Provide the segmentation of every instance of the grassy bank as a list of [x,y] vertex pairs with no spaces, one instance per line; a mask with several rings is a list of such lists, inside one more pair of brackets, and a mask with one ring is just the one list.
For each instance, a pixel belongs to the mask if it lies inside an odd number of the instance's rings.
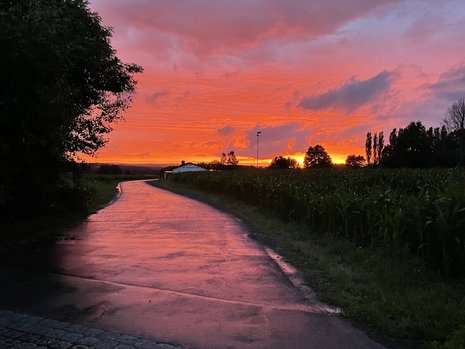
[[104,175],[86,174],[81,178],[80,195],[85,195],[85,205],[80,205],[77,207],[62,207],[41,215],[29,217],[19,217],[0,223],[0,254],[3,251],[18,248],[25,244],[47,239],[53,239],[68,228],[82,221],[88,216],[107,204],[114,198],[117,193],[117,184],[122,181],[136,179],[142,179],[147,177],[141,176],[119,175]]
[[[366,326],[377,334],[425,348],[463,348],[465,344],[465,286],[463,277],[455,278],[448,277],[428,259],[395,240],[374,239],[363,243],[346,234],[345,228],[340,232],[335,229],[317,230],[314,226],[310,228],[307,222],[295,218],[296,207],[291,204],[289,195],[281,199],[272,196],[283,192],[283,186],[289,192],[289,184],[282,180],[293,173],[261,171],[257,173],[209,173],[202,177],[198,174],[189,174],[173,177],[174,181],[160,181],[156,185],[202,200],[238,215],[247,222],[259,240],[274,247],[303,272],[307,280],[324,301],[342,308],[345,316]],[[324,175],[316,175],[312,180],[308,179],[303,183],[317,188],[326,179]],[[365,178],[364,187],[372,189],[378,183],[385,185],[385,181],[373,181],[374,174],[366,173],[371,177]],[[274,207],[262,200],[265,190]],[[273,183],[276,189],[270,193],[264,183]],[[330,186],[326,184],[321,191],[331,195]],[[436,180],[441,176],[440,172],[427,175]],[[357,183],[361,183],[362,172],[356,172]],[[421,187],[418,180],[423,174],[419,173],[414,182]],[[390,179],[393,173],[379,174]],[[253,184],[264,191],[259,193],[253,188]],[[285,207],[290,210],[287,215],[283,214]],[[405,180],[403,186],[411,186]],[[418,222],[418,216],[410,217]],[[346,178],[345,187],[350,188]],[[349,224],[348,230],[352,229],[353,224]],[[268,176],[266,182],[261,176]],[[243,193],[240,188],[248,188]],[[340,180],[333,178],[332,183]],[[370,189],[368,195],[374,195]]]

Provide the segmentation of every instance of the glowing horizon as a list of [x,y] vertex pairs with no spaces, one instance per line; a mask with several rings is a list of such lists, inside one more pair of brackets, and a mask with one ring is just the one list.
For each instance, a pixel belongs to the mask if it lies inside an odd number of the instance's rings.
[[364,154],[365,133],[384,131],[387,137],[392,128],[406,126],[408,122],[418,120],[429,126],[439,126],[448,106],[465,93],[465,49],[457,44],[465,27],[465,4],[460,1],[409,0],[405,1],[388,0],[316,1],[247,0],[232,2],[226,0],[212,1],[182,0],[174,2],[158,1],[91,0],[91,7],[101,15],[104,24],[114,28],[113,46],[122,60],[142,65],[146,72],[136,77],[139,83],[132,107],[125,113],[125,121],[117,125],[109,137],[109,142],[91,161],[112,163],[164,164],[178,163],[182,160],[195,162],[219,160],[221,153],[234,150],[241,164],[254,165],[256,160],[256,132],[260,129],[260,164],[264,165],[277,155],[293,157],[300,161],[308,147],[317,144],[323,145],[335,163],[342,163],[349,154]]

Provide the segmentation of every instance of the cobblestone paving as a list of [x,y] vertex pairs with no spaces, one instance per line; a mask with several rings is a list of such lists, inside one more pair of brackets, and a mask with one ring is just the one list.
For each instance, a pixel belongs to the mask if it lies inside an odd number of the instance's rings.
[[4,310],[0,310],[0,349],[8,348],[23,349],[86,349],[90,348],[103,349],[186,349],[183,347],[177,346],[152,340],[94,328],[58,321],[30,315],[22,314]]

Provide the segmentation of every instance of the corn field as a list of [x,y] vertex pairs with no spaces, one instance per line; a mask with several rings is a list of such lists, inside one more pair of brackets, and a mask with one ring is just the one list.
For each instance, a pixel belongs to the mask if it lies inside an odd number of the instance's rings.
[[421,256],[447,276],[461,276],[465,274],[465,173],[457,169],[433,169],[429,170],[407,169],[369,169],[355,170],[345,169],[293,170],[289,171],[248,169],[235,171],[188,173],[174,176],[172,180],[191,185],[207,192],[226,195],[234,199],[262,208],[284,220],[294,221],[304,225],[309,233],[328,234],[353,241],[356,246],[365,247],[387,244],[394,247],[407,249],[412,253]]

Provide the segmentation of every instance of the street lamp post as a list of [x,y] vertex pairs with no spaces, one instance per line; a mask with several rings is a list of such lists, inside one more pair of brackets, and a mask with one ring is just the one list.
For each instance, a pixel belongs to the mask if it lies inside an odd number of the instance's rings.
[[262,132],[260,131],[258,131],[256,135],[257,137],[257,149],[256,164],[257,169],[259,165],[258,166],[259,156],[259,137]]

